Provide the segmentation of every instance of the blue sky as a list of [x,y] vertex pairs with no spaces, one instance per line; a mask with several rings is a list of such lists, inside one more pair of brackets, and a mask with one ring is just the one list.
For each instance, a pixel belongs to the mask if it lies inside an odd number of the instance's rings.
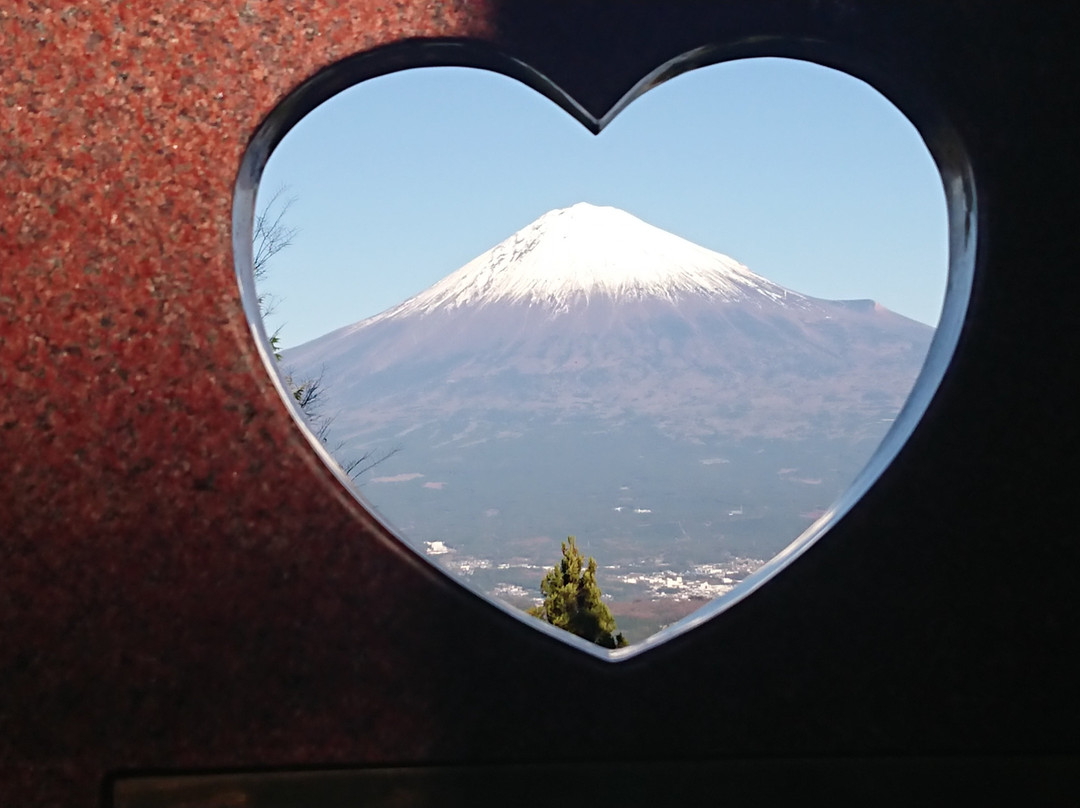
[[753,59],[702,68],[676,78],[636,99],[597,137],[552,103],[517,81],[484,70],[424,67],[366,81],[326,102],[290,132],[271,157],[260,184],[259,207],[280,187],[294,200],[286,221],[298,231],[293,244],[273,259],[267,281],[259,287],[279,300],[267,324],[287,348],[384,310],[417,293],[551,209],[582,201],[619,207],[648,222],[737,259],[757,273],[797,291],[824,298],[871,298],[909,317],[936,325],[944,294],[947,259],[945,204],[940,177],[914,127],[878,92],[845,74],[795,60]]

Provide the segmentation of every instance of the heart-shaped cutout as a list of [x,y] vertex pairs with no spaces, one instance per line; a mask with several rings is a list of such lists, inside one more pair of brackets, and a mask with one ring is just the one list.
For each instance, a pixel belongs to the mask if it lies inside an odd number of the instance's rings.
[[[910,124],[873,90],[841,73],[787,60],[754,60],[696,71],[637,100],[603,134],[615,142],[601,159],[592,138],[524,85],[479,71],[421,70],[366,82],[315,111],[278,149],[261,182],[273,192],[285,185],[298,202],[290,209],[280,194],[260,209],[255,255],[274,255],[295,227],[296,242],[275,258],[269,285],[254,288],[250,263],[239,268],[257,334],[268,293],[281,299],[283,362],[263,350],[289,401],[322,391],[325,432],[310,437],[354,473],[359,499],[413,549],[504,607],[551,617],[553,595],[540,579],[561,561],[572,566],[574,546],[598,561],[595,577],[619,628],[639,650],[716,613],[755,588],[823,533],[875,479],[913,429],[952,351],[939,335],[916,397],[910,399],[935,329],[882,307],[882,299],[925,319],[936,318],[945,278],[945,207],[938,173]],[[323,266],[315,316],[300,316],[311,273],[298,267]],[[744,171],[754,141],[773,157],[770,171]],[[751,132],[723,139],[716,106],[720,103],[724,121],[751,120]],[[789,265],[826,265],[832,270],[800,282]],[[459,152],[486,128],[500,134],[463,157]],[[860,105],[857,130],[834,109],[841,103]],[[725,240],[755,271],[709,248]],[[700,148],[656,149],[697,132]],[[677,199],[656,207],[660,176]],[[499,192],[498,173],[516,178],[516,193]],[[827,115],[810,116],[823,94],[834,106]],[[683,217],[679,236],[655,225]],[[362,263],[379,268],[361,283],[355,270]],[[891,268],[871,274],[862,267],[873,259]],[[761,95],[768,88],[788,94],[766,104]],[[847,228],[828,228],[829,219],[854,220]],[[728,166],[706,186],[703,174]],[[355,118],[367,121],[358,145]],[[442,173],[442,191],[428,187]],[[634,167],[644,182],[628,182]]]

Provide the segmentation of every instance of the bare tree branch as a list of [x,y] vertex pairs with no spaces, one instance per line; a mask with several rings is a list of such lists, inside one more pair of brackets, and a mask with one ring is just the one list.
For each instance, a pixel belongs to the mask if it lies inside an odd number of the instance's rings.
[[[292,244],[299,230],[286,225],[285,217],[290,208],[296,201],[296,197],[286,197],[287,186],[281,186],[274,193],[255,219],[253,235],[253,272],[256,282],[265,280],[268,274],[268,264],[273,257]],[[286,373],[286,381],[312,432],[320,442],[327,444],[330,437],[330,427],[334,419],[323,412],[326,390],[324,382],[325,367],[317,375],[299,382]],[[339,443],[329,452],[354,482],[362,475],[398,452],[399,447],[381,453],[370,449],[357,458],[344,462],[338,459],[345,443]],[[258,295],[259,310],[264,319],[272,312],[277,300],[266,292]],[[270,344],[276,359],[281,362],[279,331],[270,336]]]
[[348,476],[355,482],[364,474],[399,452],[401,447],[396,447],[384,452],[377,452],[373,450],[369,450],[359,457],[343,464],[343,468]]
[[[282,199],[288,187],[282,185],[275,192],[260,212],[256,216],[253,233],[253,275],[257,284],[266,279],[268,272],[268,264],[273,257],[292,244],[299,230],[285,225],[285,216],[297,198],[293,196]],[[264,319],[273,312],[278,302],[277,298],[268,293],[260,292],[257,298],[261,313]]]
[[276,190],[260,213],[256,216],[253,235],[253,271],[256,281],[265,279],[267,272],[267,264],[273,257],[292,244],[294,238],[299,232],[298,228],[286,226],[284,219],[288,211],[298,199],[294,196],[281,200],[288,187],[282,186]]
[[[325,367],[316,375],[297,384],[290,375],[286,377],[295,399],[303,412],[313,433],[320,442],[328,444],[330,437],[330,428],[336,416],[324,414],[323,409],[326,402],[326,389],[324,383]],[[358,457],[345,461],[340,460],[341,451],[344,447],[344,442],[339,442],[329,451],[347,475],[355,482],[364,474],[399,452],[400,446],[385,451],[370,449]]]

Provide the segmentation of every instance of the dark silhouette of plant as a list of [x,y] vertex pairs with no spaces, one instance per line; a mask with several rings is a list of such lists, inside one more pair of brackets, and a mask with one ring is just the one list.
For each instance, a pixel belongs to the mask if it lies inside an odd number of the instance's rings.
[[[273,257],[292,244],[299,230],[286,224],[286,214],[295,201],[296,197],[283,197],[287,189],[283,186],[278,188],[255,218],[253,233],[253,273],[256,283],[265,280],[268,274],[268,265]],[[325,389],[323,373],[298,382],[290,375],[285,375],[286,383],[305,417],[312,432],[324,444],[328,442],[333,417],[326,414],[322,408],[325,401]],[[343,462],[338,460],[339,465],[354,482],[363,474],[397,453],[399,449],[395,448],[382,452],[368,451],[359,457]],[[264,319],[270,314],[277,302],[273,297],[261,292],[258,296],[259,311]],[[270,338],[270,345],[276,359],[280,362],[282,357],[279,351],[279,335],[276,331]],[[330,453],[336,457],[343,444],[339,444]]]

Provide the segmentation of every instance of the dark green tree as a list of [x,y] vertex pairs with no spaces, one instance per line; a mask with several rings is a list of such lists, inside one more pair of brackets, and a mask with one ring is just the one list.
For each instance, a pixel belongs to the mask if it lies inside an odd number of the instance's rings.
[[569,536],[567,542],[562,543],[562,558],[558,566],[547,571],[541,582],[541,591],[544,596],[544,603],[529,610],[530,614],[587,640],[607,648],[623,647],[629,645],[623,635],[617,632],[615,619],[602,599],[602,594],[596,580],[596,560],[590,556],[587,562],[577,547],[575,537]]

